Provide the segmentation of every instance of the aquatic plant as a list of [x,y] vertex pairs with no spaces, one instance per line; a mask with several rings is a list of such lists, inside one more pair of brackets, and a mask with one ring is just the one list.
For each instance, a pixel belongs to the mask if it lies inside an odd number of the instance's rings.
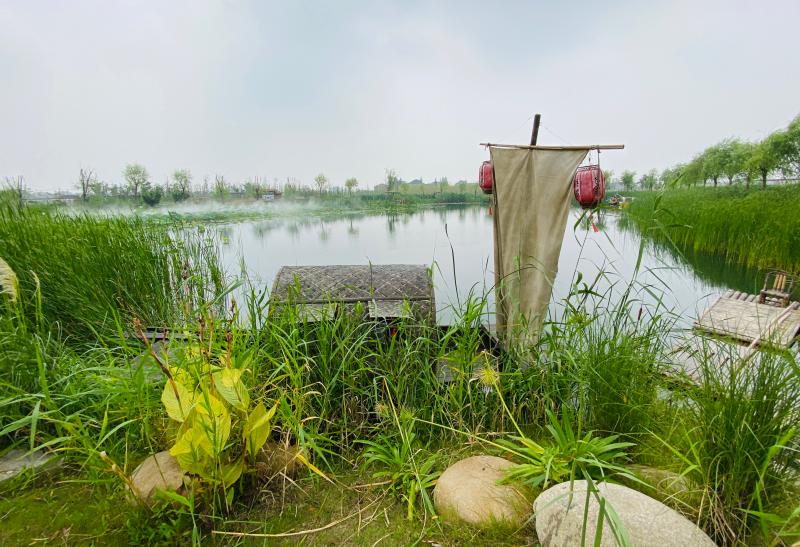
[[213,298],[214,293],[221,291],[222,276],[215,255],[216,243],[203,241],[211,236],[195,232],[174,232],[165,227],[150,226],[138,218],[100,218],[85,216],[71,217],[34,208],[15,209],[0,207],[0,244],[6,264],[4,288],[14,281],[7,272],[14,270],[26,317],[31,319],[36,315],[34,294],[40,291],[41,314],[51,330],[60,337],[82,341],[96,340],[97,331],[106,334],[116,331],[118,318],[129,324],[132,317],[138,317],[148,325],[165,326],[175,322],[185,313],[187,303],[193,308]]
[[[408,318],[389,324],[368,322],[361,306],[311,321],[299,306],[270,307],[269,293],[246,280],[225,315],[218,311],[230,281],[219,268],[213,242],[197,229],[185,238],[178,233],[185,224],[158,225],[140,220],[74,219],[29,211],[2,217],[50,248],[51,264],[40,251],[23,248],[21,237],[0,226],[0,234],[10,242],[9,264],[19,276],[21,292],[13,306],[0,306],[0,444],[54,449],[76,465],[85,484],[114,495],[123,485],[111,479],[98,455],[104,450],[128,474],[144,456],[179,445],[178,454],[205,488],[208,504],[224,510],[201,515],[185,506],[163,516],[170,524],[193,527],[196,539],[215,527],[237,527],[235,519],[261,501],[247,480],[233,481],[240,468],[245,476],[265,430],[247,446],[247,424],[269,424],[269,437],[311,461],[295,476],[260,488],[282,508],[288,491],[318,493],[320,475],[340,477],[361,462],[360,473],[378,474],[379,490],[402,502],[402,515],[424,530],[437,525],[427,492],[445,460],[440,453],[464,451],[463,439],[500,451],[496,438],[507,438],[521,462],[528,460],[526,479],[578,476],[586,472],[593,481],[621,472],[628,459],[668,467],[682,463],[686,474],[704,486],[706,503],[695,509],[704,527],[723,542],[731,529],[750,530],[761,524],[790,538],[795,524],[777,495],[793,476],[791,424],[797,422],[797,386],[789,364],[739,372],[733,385],[727,376],[709,376],[698,390],[684,392],[663,381],[675,318],[658,303],[658,288],[614,279],[609,273],[588,282],[579,277],[547,321],[539,341],[522,356],[491,346],[479,326],[487,313],[487,298],[475,293],[457,308],[457,320],[447,327],[433,327]],[[165,348],[150,348],[129,331],[140,311],[143,321],[159,320],[172,334]],[[99,243],[97,252],[67,240],[63,247],[88,253],[71,264],[69,252],[58,249],[47,233],[71,234]],[[674,449],[644,454],[641,447],[653,443],[652,432]],[[154,303],[146,293],[156,281],[168,303]],[[91,264],[118,255],[122,271]],[[152,515],[135,522],[155,526]],[[172,536],[141,531],[142,537]]]
[[779,268],[800,273],[800,214],[800,185],[794,185],[775,186],[760,190],[737,187],[681,189],[659,193],[645,192],[637,193],[627,213],[645,237],[666,242],[680,249],[688,249],[721,257],[730,263],[757,268]]
[[436,454],[425,453],[420,444],[415,431],[415,421],[413,415],[405,409],[397,409],[391,399],[383,405],[381,421],[390,428],[388,433],[379,434],[374,440],[362,440],[358,442],[366,447],[363,456],[365,465],[377,464],[378,468],[372,473],[373,478],[386,481],[388,490],[400,498],[406,505],[406,518],[410,520],[415,516],[417,501],[421,500],[424,512],[431,515],[436,515],[430,492],[441,472],[434,469],[438,461]]
[[680,462],[684,475],[703,487],[703,499],[698,509],[701,520],[714,539],[724,544],[733,544],[758,525],[763,536],[769,536],[768,521],[757,518],[768,507],[780,506],[790,491],[789,482],[797,473],[796,445],[800,440],[798,426],[800,419],[800,371],[794,357],[790,355],[762,353],[756,361],[744,363],[735,355],[715,357],[711,348],[702,348],[698,357],[700,385],[681,394],[678,433],[662,441]]
[[[272,420],[277,409],[277,403],[267,410],[262,400],[251,404],[250,392],[242,377],[251,371],[232,364],[233,347],[230,343],[220,351],[214,344],[213,334],[172,350],[173,359],[158,355],[139,325],[139,333],[152,357],[156,362],[166,378],[161,400],[170,419],[178,424],[176,437],[170,451],[182,469],[200,480],[193,483],[193,496],[209,498],[212,505],[226,509],[230,507],[236,491],[235,486],[243,474],[255,467],[256,460],[272,429]],[[204,333],[202,320],[200,333]]]

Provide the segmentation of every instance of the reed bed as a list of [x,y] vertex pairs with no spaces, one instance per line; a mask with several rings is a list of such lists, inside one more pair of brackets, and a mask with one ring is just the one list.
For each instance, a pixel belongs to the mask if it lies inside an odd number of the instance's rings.
[[719,256],[729,263],[758,269],[779,268],[794,272],[800,272],[800,208],[800,185],[786,185],[757,190],[738,187],[682,189],[662,193],[638,192],[627,213],[642,233],[650,238],[675,245],[679,248]]
[[174,323],[186,309],[187,302],[195,304],[206,300],[213,291],[221,288],[222,276],[215,259],[216,244],[203,236],[150,225],[137,218],[102,218],[87,216],[72,217],[38,208],[17,209],[7,206],[0,208],[0,251],[2,258],[16,274],[25,315],[31,320],[38,316],[60,337],[84,341],[95,339],[97,332],[107,333],[136,317],[153,327]]

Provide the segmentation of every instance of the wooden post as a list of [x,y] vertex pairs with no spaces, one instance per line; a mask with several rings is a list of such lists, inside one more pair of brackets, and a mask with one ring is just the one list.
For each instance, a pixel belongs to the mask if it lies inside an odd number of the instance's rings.
[[541,114],[535,114],[531,138],[531,146],[535,146],[537,143],[539,128],[540,124]]

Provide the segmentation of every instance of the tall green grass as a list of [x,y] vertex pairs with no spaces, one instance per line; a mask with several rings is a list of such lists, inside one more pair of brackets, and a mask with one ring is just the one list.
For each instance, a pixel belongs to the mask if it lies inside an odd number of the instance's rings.
[[798,475],[797,445],[800,440],[800,370],[795,356],[787,353],[760,353],[757,359],[743,363],[735,352],[720,355],[720,347],[702,347],[698,355],[700,381],[697,387],[678,394],[681,405],[675,417],[680,420],[679,435],[674,441],[663,441],[677,457],[683,474],[702,487],[702,498],[697,509],[701,521],[714,539],[723,544],[733,544],[757,529],[757,522],[767,534],[766,522],[756,517],[770,507],[780,506],[795,495],[792,484]]
[[138,357],[143,348],[129,339],[134,318],[148,325],[168,327],[184,325],[196,311],[215,301],[225,281],[217,258],[215,242],[201,233],[168,229],[131,218],[102,219],[84,216],[70,217],[38,208],[18,208],[8,205],[0,209],[0,252],[17,277],[19,292],[15,299],[0,293],[0,447],[21,442],[32,448],[42,445],[80,451],[86,457],[96,457],[96,447],[107,443],[128,453],[128,446],[150,447],[152,436],[150,417],[159,417],[157,391],[148,381],[146,362]]
[[37,313],[33,306],[41,292],[41,316],[60,338],[87,341],[94,339],[97,332],[107,333],[116,329],[119,322],[127,324],[134,316],[153,326],[167,325],[176,321],[189,303],[196,305],[208,297],[207,291],[221,288],[222,277],[215,259],[216,247],[201,238],[186,237],[165,227],[149,225],[139,218],[99,218],[87,216],[72,217],[35,208],[18,209],[7,206],[0,209],[0,253],[18,276],[25,316],[32,320]]
[[730,263],[756,268],[779,268],[800,273],[800,198],[800,185],[786,185],[753,190],[737,187],[672,190],[661,194],[646,192],[637,193],[627,213],[645,236],[673,244],[680,248],[719,256]]

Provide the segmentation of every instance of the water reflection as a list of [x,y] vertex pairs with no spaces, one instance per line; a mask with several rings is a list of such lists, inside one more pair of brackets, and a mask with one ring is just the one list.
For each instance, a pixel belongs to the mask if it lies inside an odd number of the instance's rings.
[[349,236],[353,239],[358,239],[359,229],[354,225],[354,221],[352,217],[348,219],[349,224],[347,231]]
[[[695,277],[712,286],[722,288],[728,288],[743,292],[756,293],[762,288],[766,271],[726,262],[722,257],[698,252],[691,248],[679,249],[670,243],[656,239],[650,234],[645,233],[644,237],[648,253],[679,264],[691,272]],[[618,226],[621,231],[632,232],[638,236],[642,236],[635,224],[626,215],[620,215]],[[800,297],[796,287],[795,297]]]
[[[454,316],[452,307],[458,305],[456,291],[462,300],[471,291],[479,295],[485,294],[493,307],[492,219],[487,207],[471,205],[452,205],[406,213],[394,212],[385,214],[349,213],[338,216],[306,216],[223,225],[217,228],[237,245],[223,248],[223,260],[235,271],[241,257],[250,271],[268,287],[281,265],[400,263],[433,265],[439,320],[446,322]],[[592,279],[601,273],[603,286],[625,286],[635,274],[641,236],[621,221],[619,214],[595,213],[590,221],[578,209],[572,210],[566,228],[554,290],[555,302],[567,295],[577,274],[581,273],[585,279]],[[664,302],[690,319],[705,307],[708,297],[727,287],[752,291],[759,277],[757,273],[721,265],[706,257],[674,254],[649,241],[645,247],[638,279],[658,291],[668,292]],[[451,259],[451,244],[455,259],[455,271]],[[643,299],[652,298],[643,292]]]
[[330,234],[330,230],[326,226],[325,220],[319,222],[319,228],[318,237],[321,242],[327,242],[329,238]]

